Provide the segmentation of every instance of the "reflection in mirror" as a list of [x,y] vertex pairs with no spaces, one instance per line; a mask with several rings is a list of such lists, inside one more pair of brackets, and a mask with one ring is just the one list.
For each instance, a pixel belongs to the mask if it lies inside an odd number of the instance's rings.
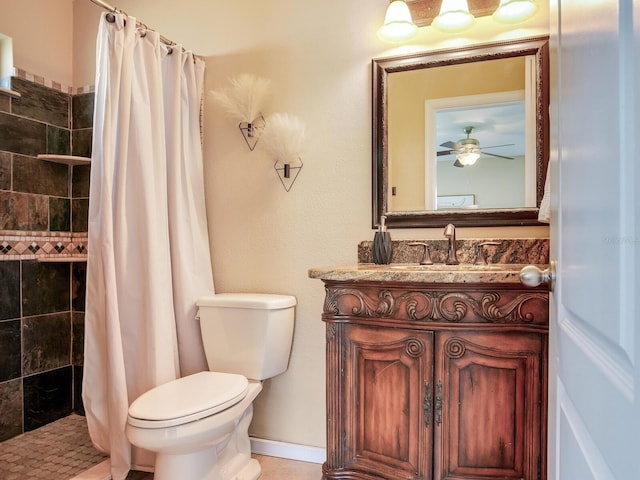
[[548,107],[546,55],[547,42],[545,38],[481,46],[373,61],[374,92],[373,225],[377,225],[380,215],[386,214],[391,227],[441,226],[451,221],[459,225],[529,225],[537,223],[537,207],[541,198],[548,153],[546,111]]
[[[425,132],[426,142],[425,170],[435,164],[435,171],[430,171],[425,177],[425,206],[417,210],[432,210],[435,198],[435,209],[470,208],[508,208],[535,207],[535,189],[530,187],[535,186],[535,151],[527,156],[525,148],[525,108],[522,90],[494,95],[483,95],[468,97],[460,97],[468,107],[437,109],[426,123],[436,128],[436,146],[429,145],[432,132]],[[474,197],[472,203],[447,202],[443,199],[470,196]],[[475,106],[471,103],[477,100],[488,102]],[[395,210],[392,197],[391,210]],[[460,140],[461,131],[466,135]],[[503,188],[493,188],[497,184]]]

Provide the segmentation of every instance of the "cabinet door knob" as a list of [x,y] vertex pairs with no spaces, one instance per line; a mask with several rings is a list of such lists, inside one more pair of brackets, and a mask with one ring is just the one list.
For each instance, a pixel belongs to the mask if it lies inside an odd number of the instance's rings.
[[545,282],[549,288],[549,291],[553,291],[555,286],[556,272],[556,262],[551,260],[547,269],[543,270],[534,265],[528,265],[522,268],[519,275],[522,284],[529,287],[535,287]]

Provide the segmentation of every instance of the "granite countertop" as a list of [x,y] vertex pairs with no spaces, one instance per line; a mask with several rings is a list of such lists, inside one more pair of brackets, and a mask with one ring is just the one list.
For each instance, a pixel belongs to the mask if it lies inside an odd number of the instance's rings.
[[[308,273],[309,277],[323,280],[340,281],[395,282],[434,283],[505,283],[520,284],[519,272],[526,264],[507,264],[475,265],[465,264],[452,266],[441,264],[426,266],[415,264],[397,264],[379,265],[367,263],[363,263],[352,266],[332,267],[317,267],[309,269]],[[547,265],[537,265],[543,270]]]

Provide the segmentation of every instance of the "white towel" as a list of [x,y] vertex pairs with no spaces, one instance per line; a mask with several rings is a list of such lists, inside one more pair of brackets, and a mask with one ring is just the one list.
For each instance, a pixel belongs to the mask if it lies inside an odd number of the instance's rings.
[[539,213],[538,218],[539,222],[550,223],[550,173],[548,167],[547,170],[543,195],[539,209]]

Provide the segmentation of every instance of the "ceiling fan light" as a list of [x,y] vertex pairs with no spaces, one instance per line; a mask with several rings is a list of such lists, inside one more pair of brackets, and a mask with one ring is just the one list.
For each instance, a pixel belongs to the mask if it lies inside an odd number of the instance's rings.
[[521,22],[530,18],[535,14],[538,8],[536,0],[500,0],[499,6],[492,16],[497,21],[505,23],[516,23]]
[[459,32],[467,29],[472,26],[475,20],[474,16],[470,13],[467,0],[443,0],[441,6],[440,13],[433,21],[432,25],[439,30],[449,33]]
[[479,153],[475,152],[463,152],[457,156],[457,159],[465,166],[469,166],[475,164],[478,159],[479,159],[480,155]]
[[417,32],[417,27],[413,21],[408,5],[403,0],[395,0],[389,6],[386,12],[384,24],[379,28],[377,33],[379,38],[385,41],[392,42],[401,42],[411,39]]

